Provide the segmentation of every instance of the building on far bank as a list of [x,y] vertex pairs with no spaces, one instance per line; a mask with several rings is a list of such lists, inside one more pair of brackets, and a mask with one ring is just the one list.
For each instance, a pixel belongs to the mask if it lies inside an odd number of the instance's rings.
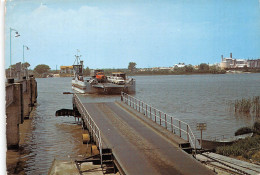
[[149,70],[154,71],[161,71],[163,70],[170,71],[174,69],[171,67],[154,67]]
[[60,74],[73,74],[73,66],[60,66]]
[[223,55],[221,55],[221,61],[220,65],[221,69],[227,69],[242,68],[246,67],[251,68],[260,68],[260,59],[252,60],[240,59],[236,59],[232,58],[232,53],[230,53],[230,57],[226,58],[223,58]]
[[260,68],[260,59],[255,59],[257,60],[247,60],[247,66],[250,68]]
[[176,64],[172,67],[177,68],[181,68],[185,67],[185,63],[179,63],[177,64]]
[[225,58],[224,59],[222,54],[221,56],[221,61],[220,65],[221,69],[237,68],[244,68],[242,67],[247,66],[247,64],[246,60],[242,59],[236,59],[232,58],[232,53],[230,53],[230,57]]

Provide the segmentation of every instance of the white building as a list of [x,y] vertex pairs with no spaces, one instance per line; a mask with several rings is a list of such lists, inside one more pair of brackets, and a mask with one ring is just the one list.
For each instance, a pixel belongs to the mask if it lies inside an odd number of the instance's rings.
[[174,67],[175,68],[181,68],[185,67],[185,63],[177,63],[179,64],[175,64]]
[[230,53],[230,57],[226,58],[223,58],[223,55],[221,56],[222,60],[220,64],[221,69],[232,68],[244,68],[242,67],[247,66],[247,60],[243,59],[236,59],[232,58],[232,53]]

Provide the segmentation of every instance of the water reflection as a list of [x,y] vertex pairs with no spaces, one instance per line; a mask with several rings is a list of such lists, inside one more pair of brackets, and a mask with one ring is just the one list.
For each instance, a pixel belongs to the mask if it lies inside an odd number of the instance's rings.
[[[194,75],[188,76],[184,75],[174,76],[136,76],[136,97],[169,114],[190,124],[197,136],[201,134],[195,130],[197,122],[206,122],[208,128],[204,135],[209,136],[225,135],[227,137],[233,135],[236,129],[242,126],[250,126],[253,122],[250,117],[237,117],[228,111],[226,104],[228,101],[242,98],[255,96],[260,94],[260,74],[247,74],[243,75]],[[25,170],[26,174],[47,174],[54,158],[65,159],[70,159],[86,154],[86,145],[82,146],[81,137],[82,132],[81,126],[77,125],[73,117],[55,117],[55,111],[63,108],[72,109],[72,95],[63,95],[63,92],[71,92],[71,78],[49,78],[45,79],[37,79],[38,85],[38,105],[35,112],[35,116],[32,122],[32,133],[27,135],[28,139],[24,146],[24,150],[28,154],[24,156],[25,162]],[[83,102],[110,102],[116,100],[120,100],[120,96],[116,95],[85,95],[80,97]]]

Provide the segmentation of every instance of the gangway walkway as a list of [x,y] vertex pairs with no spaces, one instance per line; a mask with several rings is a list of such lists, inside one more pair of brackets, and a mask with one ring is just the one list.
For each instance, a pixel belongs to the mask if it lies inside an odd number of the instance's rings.
[[[124,103],[120,102],[89,103],[82,103],[78,97],[74,95],[76,99],[75,101],[76,107],[81,109],[79,111],[83,117],[85,112],[91,117],[98,128],[102,139],[102,149],[108,148],[112,149],[115,163],[121,171],[120,172],[126,174],[150,174],[201,174],[215,174],[200,163],[190,155],[180,149],[176,143],[167,137],[165,137],[154,127],[147,122],[140,118],[135,113],[130,111],[124,107]],[[179,142],[183,142],[181,138]],[[81,103],[81,107],[78,104]]]

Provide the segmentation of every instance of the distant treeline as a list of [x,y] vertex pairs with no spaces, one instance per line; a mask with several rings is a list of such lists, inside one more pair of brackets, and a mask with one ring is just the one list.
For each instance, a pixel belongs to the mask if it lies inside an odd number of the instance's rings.
[[207,64],[203,63],[199,65],[197,69],[196,69],[191,65],[187,65],[183,67],[176,67],[173,69],[158,69],[160,68],[154,69],[151,68],[147,69],[136,69],[133,71],[132,71],[128,69],[103,69],[106,75],[109,75],[113,73],[111,72],[123,72],[128,74],[129,75],[172,75],[191,74],[223,74],[227,72],[225,70],[221,70],[219,67],[215,66],[210,66]]
[[223,70],[213,67],[209,67],[211,68],[203,70],[201,69],[196,69],[189,67],[184,67],[182,68],[175,68],[172,70],[153,70],[139,71],[135,73],[138,75],[150,75],[148,74],[155,75],[174,75],[191,74],[225,74],[226,72],[227,71]]
[[[132,62],[130,62],[128,66],[128,68],[114,69],[116,68],[108,69],[110,68],[103,69],[105,73],[105,75],[110,75],[114,72],[123,72],[129,75],[179,75],[200,74],[225,74],[228,70],[234,71],[249,72],[256,73],[260,73],[260,69],[258,68],[250,68],[246,67],[246,66],[242,68],[228,69],[223,70],[218,66],[215,65],[211,66],[205,63],[201,63],[201,64],[195,67],[191,65],[186,65],[183,67],[177,67],[177,66],[173,68],[169,67],[170,68],[136,68],[136,63]],[[45,77],[48,75],[55,74],[59,74],[59,70],[50,70],[49,66],[47,65],[41,64],[43,65],[37,65],[33,71],[29,69],[29,73],[35,75],[35,77]],[[90,72],[91,70],[88,66],[87,68],[83,70],[84,76],[90,76]],[[68,76],[72,76],[74,74],[60,74],[60,76],[64,77]],[[29,68],[30,64],[26,62],[24,66]],[[13,68],[16,65],[12,65]]]

